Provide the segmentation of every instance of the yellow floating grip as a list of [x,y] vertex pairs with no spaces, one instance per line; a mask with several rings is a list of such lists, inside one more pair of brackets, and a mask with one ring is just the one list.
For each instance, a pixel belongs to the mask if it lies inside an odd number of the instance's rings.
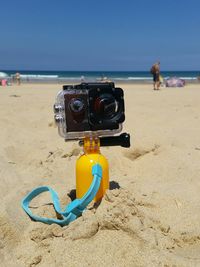
[[91,184],[93,179],[92,172],[92,166],[97,163],[101,165],[103,173],[100,187],[94,199],[95,202],[99,201],[104,195],[106,191],[109,187],[109,168],[107,159],[101,154],[100,153],[100,145],[99,138],[90,137],[86,137],[84,140],[84,154],[77,159],[76,166],[76,197],[79,198],[83,197],[83,196],[88,190]]

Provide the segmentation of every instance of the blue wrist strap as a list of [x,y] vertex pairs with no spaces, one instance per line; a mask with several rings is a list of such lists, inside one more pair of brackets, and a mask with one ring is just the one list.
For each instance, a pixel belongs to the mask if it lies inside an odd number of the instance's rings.
[[[51,188],[47,186],[38,187],[25,196],[21,203],[22,207],[25,211],[33,220],[41,222],[48,224],[52,224],[55,223],[64,226],[75,220],[78,216],[80,216],[89,203],[93,200],[97,193],[99,189],[102,177],[102,168],[99,164],[95,164],[92,168],[93,181],[92,182],[89,189],[83,197],[79,199],[76,199],[69,204],[65,207],[64,211],[61,210],[59,198],[56,192]],[[29,207],[29,203],[37,196],[42,193],[48,191],[50,192],[53,203],[55,209],[58,214],[62,215],[63,218],[61,220],[59,219],[49,218],[33,215]]]

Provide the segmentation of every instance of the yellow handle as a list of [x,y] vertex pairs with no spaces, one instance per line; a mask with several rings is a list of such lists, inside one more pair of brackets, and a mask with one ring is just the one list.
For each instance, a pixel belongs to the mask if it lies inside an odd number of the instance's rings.
[[93,179],[92,172],[92,166],[97,163],[101,165],[103,173],[101,184],[99,189],[94,200],[96,202],[100,200],[104,195],[106,191],[109,187],[109,168],[107,159],[101,154],[100,153],[100,145],[99,138],[90,137],[86,137],[84,140],[84,154],[77,159],[76,166],[76,196],[77,198],[81,198],[88,190],[91,184]]

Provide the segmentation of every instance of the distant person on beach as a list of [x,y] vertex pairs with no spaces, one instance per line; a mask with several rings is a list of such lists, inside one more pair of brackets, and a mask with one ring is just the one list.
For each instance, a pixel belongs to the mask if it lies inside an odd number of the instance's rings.
[[111,82],[111,80],[107,77],[104,75],[102,75],[101,78],[101,82]]
[[160,88],[160,62],[155,62],[157,63],[153,64],[150,71],[153,76],[153,89],[155,90],[159,90]]
[[80,79],[81,79],[81,82],[85,82],[85,77],[82,75]]
[[15,79],[16,79],[18,85],[22,84],[21,83],[21,79],[20,74],[18,71],[15,75]]

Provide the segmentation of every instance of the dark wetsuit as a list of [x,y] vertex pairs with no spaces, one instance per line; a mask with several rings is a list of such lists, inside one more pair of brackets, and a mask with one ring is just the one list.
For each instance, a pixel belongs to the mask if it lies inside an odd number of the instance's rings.
[[159,72],[155,73],[153,75],[153,80],[154,82],[158,82],[159,80]]

